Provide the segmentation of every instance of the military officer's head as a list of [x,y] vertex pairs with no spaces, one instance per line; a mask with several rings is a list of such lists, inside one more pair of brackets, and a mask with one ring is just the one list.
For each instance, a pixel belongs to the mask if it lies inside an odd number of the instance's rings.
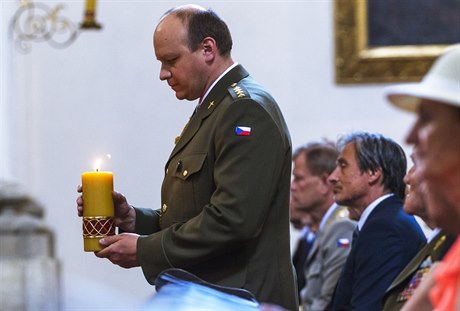
[[174,91],[178,99],[194,100],[202,97],[215,80],[233,63],[231,58],[232,40],[229,30],[225,22],[212,10],[193,5],[184,5],[168,11],[161,19],[154,32],[153,41],[156,58],[161,62],[160,79],[165,80]]

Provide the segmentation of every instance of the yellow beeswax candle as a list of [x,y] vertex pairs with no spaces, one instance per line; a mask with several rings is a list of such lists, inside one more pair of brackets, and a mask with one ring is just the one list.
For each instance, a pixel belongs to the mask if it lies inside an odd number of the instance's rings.
[[113,188],[113,173],[97,171],[95,172],[86,172],[82,174],[82,178],[83,202],[84,206],[83,211],[83,225],[84,251],[92,252],[102,250],[103,247],[99,244],[99,240],[106,236],[115,234],[115,227],[113,222],[114,212],[114,207],[112,194]]

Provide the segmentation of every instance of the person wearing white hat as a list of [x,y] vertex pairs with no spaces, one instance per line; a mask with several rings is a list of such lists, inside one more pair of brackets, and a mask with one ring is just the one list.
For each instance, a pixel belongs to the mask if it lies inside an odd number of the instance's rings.
[[[429,71],[420,83],[405,84],[388,87],[386,91],[386,95],[390,102],[398,107],[417,113],[417,119],[406,137],[406,142],[417,147],[415,156],[420,168],[420,177],[426,185],[428,202],[428,210],[436,225],[457,236],[460,234],[460,45],[454,45],[438,58]],[[437,269],[432,269],[433,273],[426,278],[415,292],[414,297],[405,305],[403,310],[460,310],[460,244],[460,237],[459,237]]]

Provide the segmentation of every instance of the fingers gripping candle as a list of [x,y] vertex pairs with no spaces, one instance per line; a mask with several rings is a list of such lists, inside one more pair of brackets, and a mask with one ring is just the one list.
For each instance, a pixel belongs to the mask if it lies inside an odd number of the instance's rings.
[[112,194],[113,188],[113,176],[112,172],[106,172],[100,171],[100,161],[97,161],[94,172],[86,172],[82,174],[83,200],[84,207],[83,210],[83,227],[84,251],[92,252],[104,249],[99,243],[99,240],[109,235],[115,235],[114,216],[114,206]]

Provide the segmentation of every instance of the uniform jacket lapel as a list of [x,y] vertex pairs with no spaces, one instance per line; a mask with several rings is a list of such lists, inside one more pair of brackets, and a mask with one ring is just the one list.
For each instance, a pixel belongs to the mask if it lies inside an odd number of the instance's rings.
[[230,70],[213,88],[206,98],[202,102],[195,113],[194,113],[185,127],[181,136],[173,150],[167,162],[165,167],[167,167],[170,161],[179,151],[183,149],[194,136],[201,126],[202,122],[213,112],[224,97],[227,94],[226,89],[233,84],[248,76],[250,74],[240,65],[238,65]]
[[348,214],[343,215],[343,209],[341,206],[335,205],[334,208],[333,206],[334,210],[329,216],[322,230],[318,230],[316,233],[316,237],[312,249],[309,253],[308,257],[307,258],[307,262],[308,262],[312,261],[315,257],[320,245],[321,245],[323,236],[328,227],[337,220],[341,218],[348,218]]
[[319,246],[321,242],[322,232],[317,232],[315,238],[315,242],[314,240],[312,248],[307,257],[307,258],[306,262],[308,263],[314,259],[319,248]]
[[437,247],[439,247],[440,242],[442,244],[446,238],[446,232],[440,231],[412,260],[398,276],[389,287],[386,292],[390,292],[402,282],[403,282],[410,276],[412,276],[415,271],[419,268],[421,263],[430,255],[432,255]]

